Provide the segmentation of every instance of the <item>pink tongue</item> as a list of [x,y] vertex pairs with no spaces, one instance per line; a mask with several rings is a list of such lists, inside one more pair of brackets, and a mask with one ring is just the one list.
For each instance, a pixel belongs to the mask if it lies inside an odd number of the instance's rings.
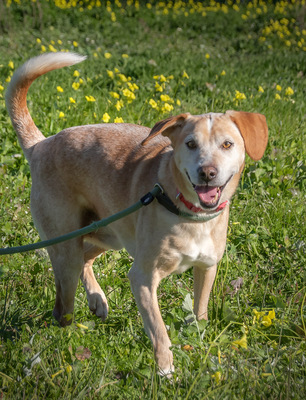
[[200,199],[203,203],[210,203],[215,197],[218,191],[218,187],[204,186],[196,186],[195,189]]

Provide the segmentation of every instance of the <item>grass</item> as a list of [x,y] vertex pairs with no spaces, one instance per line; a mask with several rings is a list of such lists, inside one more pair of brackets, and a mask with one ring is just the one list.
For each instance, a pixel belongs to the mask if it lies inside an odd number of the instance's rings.
[[126,252],[109,252],[96,262],[95,271],[110,303],[110,314],[105,324],[90,314],[83,288],[79,287],[76,298],[75,323],[66,329],[59,328],[52,315],[55,292],[51,267],[45,251],[1,257],[0,294],[0,398],[98,398],[249,399],[302,399],[305,395],[305,230],[304,226],[305,128],[305,2],[211,3],[173,2],[110,2],[105,6],[93,1],[77,2],[67,10],[64,6],[70,2],[51,1],[0,2],[0,174],[0,246],[14,246],[39,240],[31,218],[29,207],[31,179],[28,166],[22,154],[5,108],[4,94],[9,78],[17,66],[30,57],[51,50],[73,50],[88,56],[88,60],[77,66],[48,74],[34,83],[28,97],[31,114],[46,137],[68,126],[117,120],[150,126],[167,115],[188,111],[197,115],[208,111],[223,112],[228,109],[260,112],[266,115],[270,134],[268,147],[263,159],[255,163],[248,159],[237,193],[232,201],[227,248],[219,267],[209,306],[209,322],[194,322],[192,311],[192,271],[164,280],[159,289],[160,306],[173,346],[176,370],[172,381],[157,376],[151,345],[146,335],[126,278],[132,261]]

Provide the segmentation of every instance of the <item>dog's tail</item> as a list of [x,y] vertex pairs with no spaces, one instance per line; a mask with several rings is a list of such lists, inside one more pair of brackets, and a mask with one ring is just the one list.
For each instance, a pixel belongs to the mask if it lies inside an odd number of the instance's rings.
[[32,119],[27,106],[27,102],[26,98],[28,90],[33,81],[40,76],[50,71],[75,64],[83,61],[86,57],[73,53],[57,52],[59,53],[47,53],[31,59],[21,66],[14,74],[11,80],[6,93],[6,105],[20,144],[27,160],[30,162],[32,152],[35,144],[45,139],[43,135],[37,127]]

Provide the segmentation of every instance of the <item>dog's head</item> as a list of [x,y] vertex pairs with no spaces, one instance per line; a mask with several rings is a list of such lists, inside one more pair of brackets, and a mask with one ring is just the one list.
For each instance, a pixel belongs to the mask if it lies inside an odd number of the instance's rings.
[[244,166],[245,152],[254,160],[259,160],[263,155],[268,141],[268,130],[265,118],[262,114],[233,111],[228,111],[224,114],[217,114],[213,113],[196,116],[192,116],[188,113],[168,118],[159,122],[154,126],[149,135],[143,142],[143,146],[157,135],[161,134],[170,138],[174,151],[173,159],[175,164],[175,178],[178,188],[189,201],[205,210],[214,210],[223,202],[230,199],[236,188]]

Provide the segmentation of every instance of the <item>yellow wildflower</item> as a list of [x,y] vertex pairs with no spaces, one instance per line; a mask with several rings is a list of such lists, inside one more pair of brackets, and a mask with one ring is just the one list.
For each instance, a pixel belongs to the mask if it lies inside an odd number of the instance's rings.
[[75,41],[73,41],[73,45],[74,47],[78,47],[78,43]]
[[275,311],[274,309],[269,311],[267,316],[266,313],[267,312],[262,311],[258,312],[257,310],[253,309],[254,317],[253,323],[257,322],[261,322],[265,327],[269,327],[272,323],[272,320],[275,319]]
[[178,106],[181,106],[181,101],[178,99],[177,98],[176,103]]
[[207,52],[205,55],[206,60],[207,59],[211,58],[210,57],[210,56]]
[[156,91],[163,92],[163,87],[157,82],[156,81],[155,86]]
[[13,61],[9,61],[8,66],[10,67],[8,68],[14,69],[14,65]]
[[62,42],[63,41],[59,40],[56,42],[60,45],[62,45]]
[[245,94],[240,92],[237,90],[235,92],[235,100],[245,100],[246,98]]
[[261,322],[265,327],[267,327],[271,326],[273,319],[275,319],[275,311],[274,309],[270,311],[269,310],[268,315],[264,315]]
[[122,54],[122,58],[129,58],[128,54]]
[[61,86],[57,86],[57,91],[61,93],[64,92],[63,88]]
[[275,319],[275,310],[274,309],[270,311],[269,310],[268,316],[271,320]]
[[108,123],[110,119],[110,117],[108,113],[104,113],[102,118],[103,122]]
[[168,103],[165,103],[163,107],[162,106],[162,111],[165,112],[169,112],[173,110],[173,106]]
[[111,53],[107,52],[105,54],[104,52],[104,56],[106,59],[110,59],[112,57]]
[[61,111],[60,113],[59,111],[59,118],[64,118],[65,114]]
[[118,93],[114,92],[110,92],[110,96],[116,99],[119,99],[120,95]]
[[46,47],[43,45],[41,45],[41,49],[43,53],[44,52],[46,51]]
[[11,81],[11,77],[9,75],[6,79],[6,82],[10,82]]
[[4,88],[0,83],[0,91],[3,91],[4,89]]
[[96,59],[98,57],[98,53],[94,52],[96,53],[93,53],[93,55]]
[[118,74],[118,76],[122,82],[127,82],[128,81],[127,77],[123,74]]
[[117,111],[121,111],[120,110],[123,106],[124,104],[122,100],[118,100],[115,106],[115,109],[116,107]]
[[189,79],[189,77],[186,71],[184,71],[183,74],[183,78]]
[[79,81],[80,84],[83,84],[84,83],[83,79],[80,78]]
[[277,91],[281,91],[282,89],[280,85],[276,85],[276,89]]
[[275,95],[275,99],[277,100],[281,100],[281,96],[277,93]]
[[130,90],[134,91],[139,89],[139,86],[138,88],[137,84],[129,82],[127,82],[128,86],[129,86]]
[[41,43],[41,39],[37,38],[36,41],[39,45]]
[[77,70],[75,70],[73,74],[73,77],[79,77],[80,75],[79,71]]
[[271,318],[270,320],[269,316],[263,316],[262,321],[262,323],[265,327],[269,327],[272,323]]
[[216,371],[215,374],[212,375],[212,379],[213,377],[218,385],[221,379],[221,373],[218,371]]
[[78,90],[80,86],[80,83],[76,82],[73,82],[72,85],[72,87],[74,90]]
[[173,102],[173,101],[170,97],[169,95],[163,95],[163,93],[160,97],[160,99],[164,102],[169,102],[167,101]]
[[168,81],[167,80],[165,76],[164,75],[160,75],[160,77],[159,78],[161,83]]
[[97,100],[91,95],[89,96],[85,96],[86,100],[89,102],[94,102]]
[[232,344],[237,345],[239,347],[247,349],[247,338],[246,334],[244,334],[241,339],[237,340],[232,342]]
[[262,86],[259,86],[258,91],[260,93],[264,93],[264,90]]
[[136,98],[135,94],[133,92],[126,88],[126,90],[125,88],[122,92],[124,96],[128,98],[128,100],[132,101],[133,100]]
[[76,102],[71,96],[69,99],[70,103],[75,104]]
[[50,51],[52,52],[56,52],[57,51],[51,43],[49,46],[48,45]]
[[114,72],[109,70],[107,70],[107,74],[112,80],[114,77]]
[[294,90],[290,87],[287,87],[285,93],[287,96],[292,96],[294,94]]
[[149,105],[150,104],[152,108],[156,109],[157,108],[157,104],[155,100],[154,99],[150,99],[149,101]]
[[227,75],[226,74],[226,71],[224,70],[223,70],[220,75],[223,76]]
[[120,117],[116,117],[114,121],[114,123],[122,123],[125,121]]

